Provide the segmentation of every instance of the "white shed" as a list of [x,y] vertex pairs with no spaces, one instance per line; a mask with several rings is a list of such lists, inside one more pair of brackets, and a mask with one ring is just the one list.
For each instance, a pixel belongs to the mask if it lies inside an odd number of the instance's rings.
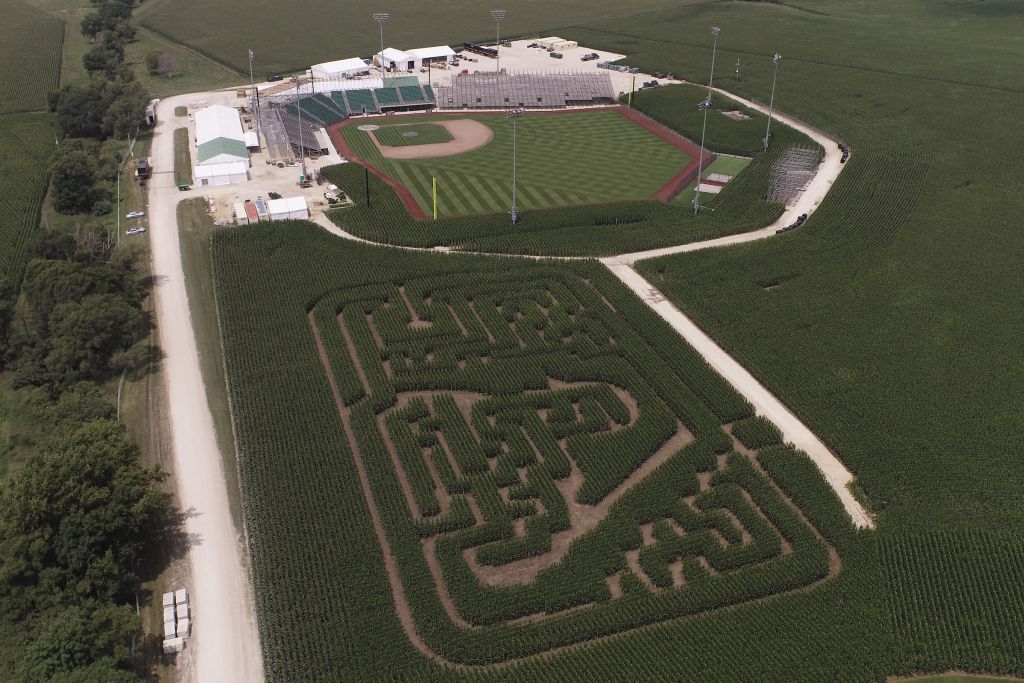
[[238,111],[234,108],[221,105],[212,105],[196,111],[194,115],[198,158],[197,165],[218,164],[239,161],[249,164],[249,156]]
[[415,48],[408,51],[407,54],[412,56],[414,65],[412,68],[417,69],[423,66],[428,62],[433,62],[444,61],[451,64],[455,58],[455,51],[449,46],[445,45],[437,46],[421,48]]
[[260,147],[259,137],[257,131],[247,131],[242,135],[246,146],[249,151],[259,151]]
[[238,161],[234,162],[194,166],[196,185],[201,186],[220,186],[244,182],[249,180],[247,162]]
[[384,67],[396,71],[406,71],[416,69],[416,63],[415,56],[409,53],[393,48],[389,47],[374,55],[375,61],[379,64],[383,63]]
[[364,74],[369,73],[370,68],[361,58],[350,58],[317,64],[312,66],[312,75],[314,79],[323,80],[333,80],[343,78],[350,78],[360,74]]
[[308,219],[309,215],[308,207],[305,198],[300,196],[296,196],[279,199],[270,200],[268,204],[270,219],[275,221]]
[[540,39],[536,41],[539,46],[552,51],[562,52],[578,48],[578,43],[575,41],[567,40],[554,36]]

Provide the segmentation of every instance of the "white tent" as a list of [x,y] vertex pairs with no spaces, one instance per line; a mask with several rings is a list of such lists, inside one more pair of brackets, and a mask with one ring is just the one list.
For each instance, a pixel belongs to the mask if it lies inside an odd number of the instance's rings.
[[415,56],[409,53],[394,48],[388,47],[383,50],[383,52],[378,52],[374,57],[378,64],[383,63],[384,67],[390,69],[397,71],[405,71],[415,69]]
[[236,161],[232,162],[198,165],[194,167],[195,178],[197,186],[220,186],[244,182],[248,180],[248,162]]
[[417,69],[421,67],[428,61],[432,61],[443,60],[449,63],[454,62],[456,52],[450,47],[446,45],[412,49],[407,52],[408,55],[412,55],[414,64],[413,68]]
[[211,105],[198,111],[194,114],[198,157],[198,165],[217,164],[239,161],[249,164],[249,157],[238,112],[235,108],[220,105]]
[[279,199],[270,200],[268,204],[270,219],[275,221],[308,219],[309,213],[305,198],[300,196],[295,196]]
[[260,147],[258,132],[254,131],[246,131],[243,136],[246,147],[250,150],[254,150],[258,151]]
[[369,73],[370,68],[361,58],[350,58],[317,64],[312,66],[312,72],[313,78],[320,80],[330,80],[355,76],[355,75]]

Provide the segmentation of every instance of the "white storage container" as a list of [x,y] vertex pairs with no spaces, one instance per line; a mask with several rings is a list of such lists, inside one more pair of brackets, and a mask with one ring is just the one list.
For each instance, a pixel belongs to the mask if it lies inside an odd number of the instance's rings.
[[174,638],[177,634],[176,629],[176,625],[174,621],[164,622],[164,638]]
[[163,642],[163,650],[166,654],[181,652],[184,648],[184,638],[179,637],[165,639]]
[[187,604],[188,600],[188,595],[186,589],[180,589],[175,592],[175,603],[178,605]]
[[176,608],[176,615],[179,620],[183,619],[187,619],[189,616],[189,609],[187,604],[179,604]]
[[174,606],[174,592],[165,592],[163,595],[163,605],[165,608],[169,606]]
[[163,611],[164,617],[164,622],[175,622],[175,606],[166,606]]
[[179,620],[178,622],[177,635],[182,638],[188,637],[190,634],[190,621],[187,617]]

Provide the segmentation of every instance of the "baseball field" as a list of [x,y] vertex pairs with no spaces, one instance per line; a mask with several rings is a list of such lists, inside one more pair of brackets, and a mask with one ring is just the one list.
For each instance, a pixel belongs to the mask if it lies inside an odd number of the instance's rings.
[[[669,141],[623,115],[617,108],[588,111],[529,113],[516,121],[517,208],[528,210],[651,198],[697,160],[693,144],[679,137]],[[414,118],[421,126],[430,123],[478,122],[450,144],[458,145],[453,155],[439,145],[413,144],[427,154],[401,154],[407,158],[396,158],[387,147],[405,147],[421,136],[405,137],[402,132],[426,133],[430,142],[443,144],[445,128],[435,125],[417,131],[408,126],[412,117],[357,119],[332,129],[335,140],[348,147],[354,157],[408,189],[425,218],[433,209],[433,179],[437,179],[439,216],[453,216],[508,211],[512,202],[513,120],[500,115],[478,114],[469,116],[427,116]],[[377,124],[378,130],[360,130]]]

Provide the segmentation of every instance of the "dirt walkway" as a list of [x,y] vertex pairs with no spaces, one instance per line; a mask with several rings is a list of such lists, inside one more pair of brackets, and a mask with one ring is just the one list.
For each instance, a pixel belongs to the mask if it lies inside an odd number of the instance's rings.
[[[149,189],[149,210],[156,308],[167,388],[169,416],[174,442],[174,471],[178,486],[178,497],[187,516],[186,529],[191,545],[188,551],[192,573],[191,591],[194,626],[186,647],[193,650],[194,666],[191,677],[199,681],[262,681],[263,669],[248,570],[245,562],[244,539],[234,525],[229,506],[226,480],[202,377],[181,262],[176,217],[176,204],[182,198],[174,185],[173,174],[155,174]],[[174,168],[173,129],[182,122],[174,117],[174,106],[185,104],[194,97],[187,95],[163,100],[159,106],[160,123],[155,127],[151,155],[157,169]]]
[[451,141],[440,143],[400,146],[396,147],[383,145],[378,141],[375,135],[369,135],[381,156],[390,159],[423,159],[453,156],[478,149],[488,144],[494,137],[493,129],[481,122],[470,119],[456,119],[458,120],[432,122],[448,130],[452,137]]

